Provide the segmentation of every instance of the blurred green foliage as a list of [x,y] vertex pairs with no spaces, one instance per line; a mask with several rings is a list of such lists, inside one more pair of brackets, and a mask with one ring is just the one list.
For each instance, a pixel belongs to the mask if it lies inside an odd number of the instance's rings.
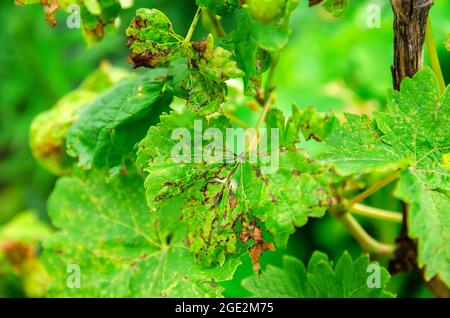
[[[52,29],[47,25],[41,6],[15,6],[12,0],[0,2],[0,64],[0,200],[0,227],[16,217],[22,210],[34,210],[38,219],[48,223],[45,204],[54,183],[55,178],[38,165],[31,155],[28,138],[30,123],[35,116],[53,106],[57,100],[78,86],[87,74],[96,69],[102,60],[108,60],[114,65],[132,69],[126,60],[128,53],[124,31],[138,7],[159,8],[173,21],[175,31],[180,34],[186,33],[196,9],[195,0],[137,0],[134,7],[121,12],[121,25],[115,34],[108,34],[102,42],[87,48],[80,30],[67,28],[65,22],[67,12],[57,13],[57,26]],[[274,76],[278,107],[289,111],[293,102],[302,108],[313,104],[323,111],[330,109],[360,113],[368,113],[384,107],[385,92],[392,84],[390,69],[393,51],[392,14],[389,2],[380,0],[353,1],[343,17],[336,18],[319,7],[307,8],[307,1],[303,0],[295,11],[290,22],[293,32],[291,40],[282,53]],[[264,254],[262,261],[263,268],[269,263],[281,266],[283,254],[295,255],[306,261],[316,248],[327,253],[331,259],[336,259],[347,249],[354,258],[359,255],[360,249],[339,223],[328,216],[319,222],[313,220],[291,238],[287,251],[278,251]],[[450,55],[445,46],[446,37],[450,29],[450,1],[436,1],[431,13],[438,51],[446,82],[450,81]],[[399,296],[420,297],[430,296],[428,291],[421,286],[418,275],[403,274],[392,277],[391,288],[399,291]],[[0,297],[34,295],[17,276],[5,274],[0,265]],[[246,292],[240,285],[240,280],[252,274],[250,259],[245,259],[233,281],[221,284],[226,288],[225,296],[244,296]],[[398,234],[400,227],[390,224],[376,227],[369,221],[361,220],[368,230],[383,241],[393,241]],[[399,210],[399,202],[390,198],[391,187],[387,187],[369,199],[368,203],[378,207]],[[381,10],[380,28],[369,28],[366,23],[370,14],[368,7],[379,3]],[[256,115],[246,107],[237,110],[241,119],[251,122]],[[198,28],[195,35],[196,40],[207,35],[205,28]],[[224,19],[225,31],[237,21]],[[39,252],[39,247],[33,244],[32,248]],[[0,257],[0,264],[6,260]]]

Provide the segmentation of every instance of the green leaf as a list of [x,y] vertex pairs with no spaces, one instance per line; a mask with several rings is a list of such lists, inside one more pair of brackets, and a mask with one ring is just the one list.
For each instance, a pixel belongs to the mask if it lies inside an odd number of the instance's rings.
[[239,234],[233,228],[234,219],[240,215],[246,219],[245,214],[236,207],[231,208],[230,199],[231,182],[221,183],[216,179],[226,179],[233,167],[227,167],[220,163],[193,163],[200,158],[195,157],[195,147],[191,152],[190,143],[188,158],[192,163],[174,162],[172,158],[173,150],[179,142],[178,137],[172,138],[172,134],[176,133],[176,129],[186,128],[190,136],[195,136],[194,120],[205,129],[212,127],[223,129],[229,126],[229,122],[223,117],[208,120],[191,111],[186,111],[182,114],[174,113],[161,116],[161,122],[156,127],[151,127],[146,138],[140,142],[137,162],[140,167],[148,173],[145,184],[149,206],[154,210],[159,210],[164,203],[180,197],[185,203],[183,221],[188,224],[189,231],[188,235],[191,249],[202,262],[209,265],[215,262],[223,263],[227,254],[235,253]]
[[430,279],[438,274],[448,285],[450,281],[448,267],[450,257],[450,249],[448,243],[450,203],[447,192],[450,188],[450,175],[446,160],[450,147],[450,122],[448,114],[450,113],[450,91],[449,87],[441,96],[437,81],[431,69],[426,68],[411,78],[403,79],[400,91],[391,91],[388,97],[388,112],[376,113],[374,122],[365,116],[347,115],[347,122],[341,126],[336,125],[326,140],[331,149],[326,155],[324,161],[332,164],[344,175],[365,173],[381,169],[403,169],[395,195],[409,204],[408,229],[410,237],[418,239],[419,266],[425,268],[426,278]]
[[335,124],[335,118],[332,114],[320,113],[313,107],[311,107],[300,110],[294,105],[292,108],[292,115],[287,121],[285,116],[279,109],[271,109],[267,116],[266,123],[268,128],[279,128],[280,146],[288,148],[295,148],[295,145],[301,142],[301,136],[303,136],[306,141],[312,139],[318,141],[322,141],[327,138],[330,132],[333,128]]
[[367,116],[346,115],[347,120],[343,125],[336,124],[326,141],[331,150],[324,156],[324,161],[335,166],[339,172],[345,175],[364,173],[381,169],[408,168],[432,189],[440,188],[446,190],[450,189],[450,175],[443,162],[444,155],[450,151],[450,121],[448,117],[450,110],[450,89],[445,90],[444,95],[440,95],[437,81],[431,69],[426,68],[411,78],[406,78],[401,85],[400,92],[391,91],[388,97],[388,112],[375,113],[375,121],[370,120]]
[[83,34],[86,41],[89,45],[99,41],[104,37],[105,33],[112,29],[113,31],[115,28],[115,22],[119,15],[122,9],[121,4],[119,0],[91,0],[90,3],[96,3],[98,10],[89,10],[90,8],[86,6],[86,1],[81,2],[81,18],[83,22]]
[[[186,110],[182,113],[173,113],[161,117],[161,123],[150,129],[146,138],[140,143],[137,162],[139,167],[148,173],[145,184],[149,206],[157,210],[166,202],[181,197],[185,203],[183,220],[188,226],[190,247],[199,260],[205,264],[222,263],[228,254],[240,253],[242,244],[253,238],[250,233],[263,225],[274,237],[278,246],[284,246],[289,236],[296,228],[306,224],[308,217],[320,217],[332,202],[329,186],[331,175],[307,159],[306,154],[293,147],[289,150],[282,150],[278,160],[276,152],[272,158],[270,151],[264,156],[262,152],[256,161],[250,160],[250,156],[230,144],[230,139],[226,137],[230,122],[223,116],[216,114],[208,118],[202,117],[192,111]],[[202,132],[210,128],[215,129],[214,137],[222,143],[215,150],[219,156],[209,160],[205,159],[205,154],[210,154],[210,150],[204,151],[211,143],[202,140]],[[259,244],[255,240],[252,248],[264,247],[271,250],[269,245]],[[231,161],[224,162],[228,154],[233,154]],[[258,268],[257,256],[253,263]]]
[[425,269],[424,274],[426,280],[429,280],[438,275],[450,288],[450,200],[447,194],[431,190],[421,179],[414,170],[403,172],[395,194],[396,196],[408,204],[408,232],[410,237],[418,240],[418,266]]
[[[265,21],[261,22],[252,17],[252,13],[251,9],[247,10],[242,9],[237,11],[237,18],[238,24],[235,32],[230,35],[233,39],[238,67],[243,70],[246,74],[244,78],[245,92],[248,95],[255,95],[261,87],[261,75],[270,67],[271,54],[279,51],[287,44],[291,31],[289,27],[289,19],[292,12],[298,4],[298,0],[282,0],[283,4],[282,15],[277,14],[273,21]],[[259,8],[261,2],[255,1],[254,7]],[[265,1],[270,6],[271,1]],[[263,12],[274,12],[269,10]]]
[[[185,245],[185,232],[178,221],[179,205],[168,206],[159,213],[150,213],[147,207],[141,179],[130,173],[107,184],[102,175],[92,173],[83,177],[67,177],[59,180],[49,200],[49,213],[53,223],[60,230],[45,242],[45,261],[48,272],[52,273],[50,296],[65,297],[219,297],[223,289],[215,283],[230,279],[239,263],[238,259],[231,258],[221,267],[204,268],[196,264]],[[79,266],[81,283],[80,288],[69,288],[67,268],[71,263]]]
[[333,202],[329,186],[331,178],[326,172],[306,159],[306,154],[296,150],[280,152],[278,172],[265,175],[261,173],[261,166],[245,163],[242,169],[241,183],[244,187],[245,196],[255,216],[263,221],[267,229],[274,237],[276,244],[281,247],[285,247],[289,237],[298,228],[304,226],[310,217],[322,217],[327,209]]
[[136,16],[126,31],[128,39],[128,46],[131,52],[129,60],[136,67],[142,66],[152,68],[169,65],[169,72],[172,77],[170,85],[176,95],[187,100],[187,106],[203,114],[208,114],[217,111],[225,99],[226,91],[225,81],[233,77],[240,77],[245,74],[237,67],[231,52],[219,47],[215,47],[214,40],[211,35],[201,42],[187,42],[179,35],[174,32],[170,20],[161,12],[155,9],[146,9],[142,8],[137,10]]
[[134,147],[144,137],[149,126],[157,123],[159,115],[168,108],[172,97],[164,91],[167,74],[165,69],[158,69],[149,72],[137,79],[125,81],[112,88],[100,96],[87,107],[83,108],[77,120],[70,128],[67,139],[68,154],[78,158],[79,165],[84,169],[99,168],[112,168],[123,167],[126,158],[134,158]]
[[296,258],[289,256],[283,256],[283,269],[269,265],[265,271],[259,276],[255,276],[247,278],[242,282],[243,286],[252,293],[254,297],[295,298],[355,298],[396,297],[385,289],[390,277],[388,271],[382,267],[379,268],[380,272],[380,287],[369,288],[369,283],[371,272],[369,269],[369,264],[378,265],[375,263],[370,263],[368,256],[362,256],[354,261],[348,253],[344,253],[334,268],[324,253],[316,252],[312,255],[307,268]]
[[131,76],[127,71],[117,68],[112,67],[109,63],[102,63],[98,69],[89,75],[77,89],[69,93],[58,101],[56,105],[51,109],[40,114],[32,122],[30,130],[30,145],[33,154],[40,164],[54,174],[61,175],[70,173],[73,161],[66,153],[66,140],[69,129],[79,116],[79,110],[93,101],[103,92],[117,83]]
[[375,122],[365,115],[360,116],[352,114],[345,114],[345,121],[343,124],[336,121],[332,130],[325,140],[325,142],[331,149],[322,157],[325,163],[334,166],[339,173],[343,175],[362,174],[377,170],[387,170],[397,168],[402,159],[399,153],[396,153],[392,147],[382,142],[381,132],[378,128]]
[[213,13],[217,15],[224,16],[230,15],[230,14],[234,12],[234,10],[240,7],[239,2],[239,0],[196,0],[197,5],[201,7],[206,7]]
[[383,133],[382,140],[393,147],[394,151],[411,162],[410,169],[431,188],[450,189],[450,171],[442,166],[443,155],[450,152],[450,87],[441,96],[439,86],[432,69],[426,68],[411,79],[407,78],[402,82],[400,92],[392,91],[388,98],[388,113],[377,113],[375,117],[379,128]]

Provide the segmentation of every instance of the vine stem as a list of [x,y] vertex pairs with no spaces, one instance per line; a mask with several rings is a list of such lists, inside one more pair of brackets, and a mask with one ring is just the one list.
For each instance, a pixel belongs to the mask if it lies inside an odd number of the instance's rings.
[[379,257],[391,259],[395,258],[395,253],[396,247],[393,245],[386,244],[379,242],[370,236],[358,222],[350,213],[346,212],[335,216],[339,219],[346,229],[354,238],[359,244],[363,250],[371,254],[373,254]]
[[354,215],[355,214],[372,218],[387,221],[398,223],[402,223],[403,217],[401,213],[380,209],[358,203],[357,203],[350,207],[350,209]]
[[445,82],[441,68],[434,38],[433,33],[431,21],[431,17],[428,17],[426,29],[426,41],[431,65],[434,72],[437,78],[440,88],[442,94],[445,90],[446,86]]
[[187,34],[184,40],[185,44],[186,43],[190,42],[196,27],[199,20],[202,9],[199,7],[196,12]]
[[399,178],[400,174],[400,171],[398,171],[393,174],[379,181],[349,201],[347,205],[350,208],[354,206],[355,204],[360,202],[367,198],[385,186],[389,184]]
[[265,104],[262,112],[260,116],[256,125],[255,129],[257,132],[264,122],[271,107],[273,102],[271,98],[268,98],[268,99]]
[[255,127],[255,133],[252,139],[251,140],[249,148],[250,151],[255,150],[259,142],[259,130],[264,122],[271,107],[273,103],[273,98],[269,97],[265,104],[262,112]]

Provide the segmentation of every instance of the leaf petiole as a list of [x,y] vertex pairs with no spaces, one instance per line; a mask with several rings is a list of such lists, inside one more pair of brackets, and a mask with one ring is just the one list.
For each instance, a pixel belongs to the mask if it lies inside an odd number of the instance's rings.
[[398,171],[393,174],[379,181],[349,201],[347,205],[349,208],[371,196],[371,195],[387,185],[399,178],[400,174],[400,171]]
[[187,34],[184,40],[185,43],[189,43],[190,42],[196,27],[200,17],[201,11],[202,9],[199,7],[196,12]]
[[401,213],[397,212],[389,211],[369,206],[364,205],[359,203],[355,203],[350,209],[352,213],[358,215],[376,219],[387,221],[398,223],[402,223],[403,217]]

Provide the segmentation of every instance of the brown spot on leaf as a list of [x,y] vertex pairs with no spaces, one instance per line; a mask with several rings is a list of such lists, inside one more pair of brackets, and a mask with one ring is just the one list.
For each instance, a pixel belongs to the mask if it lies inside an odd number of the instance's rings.
[[278,204],[278,202],[274,195],[271,193],[269,194],[272,202],[276,205]]
[[[253,222],[249,225],[251,229],[247,229],[241,233],[241,241],[247,241],[250,237],[254,241],[254,245],[249,248],[249,254],[253,265],[252,270],[260,272],[261,270],[261,266],[259,260],[261,256],[264,251],[274,251],[275,249],[273,243],[269,242],[265,242],[263,238],[262,230]],[[247,235],[244,238],[243,235]]]
[[234,210],[237,204],[237,200],[233,194],[231,192],[229,195],[229,203],[231,210]]
[[136,68],[143,66],[149,68],[156,68],[159,64],[161,60],[162,59],[170,54],[172,50],[162,51],[160,51],[153,53],[149,50],[145,50],[145,51],[139,54],[131,54],[128,59],[129,63],[133,64],[133,67]]
[[205,54],[206,49],[207,45],[207,40],[205,39],[199,42],[192,42],[191,44],[193,49],[197,51],[203,57]]

